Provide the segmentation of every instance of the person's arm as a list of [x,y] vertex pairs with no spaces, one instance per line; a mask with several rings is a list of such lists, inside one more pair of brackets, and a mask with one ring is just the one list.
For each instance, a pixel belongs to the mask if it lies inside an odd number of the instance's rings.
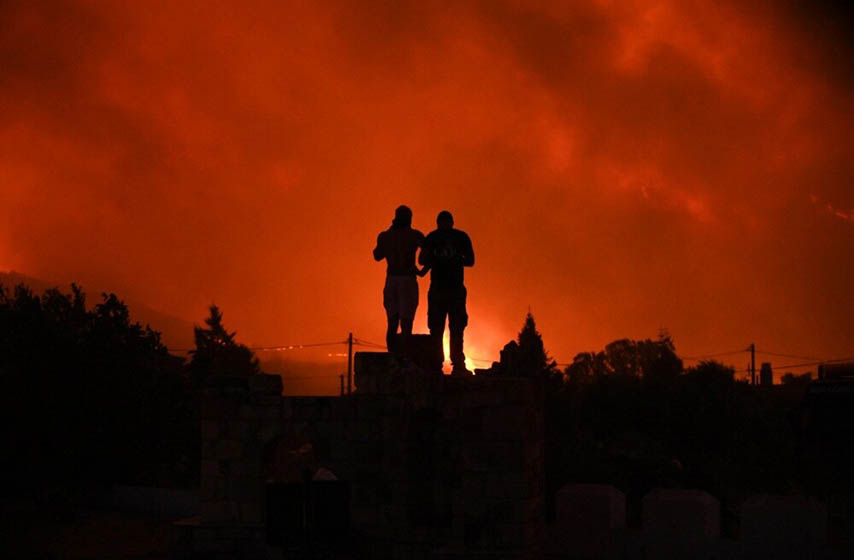
[[383,231],[377,236],[377,244],[373,251],[373,256],[376,261],[380,261],[385,257],[385,253],[383,239]]
[[429,241],[427,238],[424,238],[420,247],[418,259],[418,264],[424,265],[425,269],[431,268],[432,260],[432,254]]
[[469,236],[465,234],[464,242],[463,263],[463,267],[472,267],[475,261],[475,257],[472,244]]
[[429,256],[425,256],[426,246],[426,237],[421,233],[418,240],[419,252],[418,263],[423,265],[421,269],[416,268],[416,273],[419,277],[423,277],[427,274],[431,267],[425,263],[429,260]]

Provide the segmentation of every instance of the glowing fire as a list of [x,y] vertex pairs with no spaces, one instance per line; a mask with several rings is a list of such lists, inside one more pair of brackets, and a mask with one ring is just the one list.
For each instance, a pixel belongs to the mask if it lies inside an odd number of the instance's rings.
[[[467,369],[473,372],[476,367],[486,367],[490,364],[473,361],[472,356],[479,356],[478,351],[470,345],[467,345],[463,347],[466,354],[465,364]],[[443,349],[445,360],[443,364],[443,372],[448,373],[452,371],[452,365],[450,361],[450,352],[449,333],[446,329],[443,339]]]

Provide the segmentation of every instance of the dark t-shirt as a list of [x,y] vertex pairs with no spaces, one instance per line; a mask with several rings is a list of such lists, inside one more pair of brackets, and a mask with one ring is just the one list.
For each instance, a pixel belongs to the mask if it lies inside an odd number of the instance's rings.
[[468,235],[463,231],[451,228],[452,229],[437,229],[427,235],[421,252],[419,256],[419,262],[430,267],[431,273],[431,284],[430,289],[445,290],[451,290],[463,287],[465,266],[474,266],[474,253],[471,241]]
[[407,227],[392,227],[380,233],[377,239],[377,245],[373,252],[374,258],[378,261],[384,258],[387,260],[387,275],[415,275],[417,270],[415,263],[415,251],[423,245],[424,235],[420,231]]

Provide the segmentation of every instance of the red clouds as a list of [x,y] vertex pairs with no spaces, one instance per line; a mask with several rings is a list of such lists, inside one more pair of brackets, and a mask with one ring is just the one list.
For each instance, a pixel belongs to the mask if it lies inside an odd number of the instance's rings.
[[[822,14],[712,2],[594,2],[533,6],[526,2],[441,3],[171,3],[4,4],[0,34],[0,202],[0,265],[49,278],[107,287],[198,322],[210,300],[221,305],[244,341],[267,344],[343,337],[351,329],[366,338],[382,338],[381,270],[370,258],[373,240],[400,202],[415,209],[415,226],[430,231],[437,211],[448,208],[473,238],[479,261],[468,277],[472,321],[467,340],[488,359],[516,332],[530,303],[551,351],[562,361],[621,336],[646,337],[668,327],[686,354],[749,344],[829,356],[854,351],[851,220],[838,219],[852,207],[851,89],[839,67],[838,51],[849,49],[839,34],[814,32]],[[425,299],[415,327],[424,329]]]

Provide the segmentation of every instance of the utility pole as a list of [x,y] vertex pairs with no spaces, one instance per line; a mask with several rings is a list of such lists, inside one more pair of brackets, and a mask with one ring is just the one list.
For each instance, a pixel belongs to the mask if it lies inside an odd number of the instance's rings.
[[752,342],[749,348],[751,355],[750,369],[751,373],[751,385],[755,385],[756,383],[755,357],[755,344]]
[[351,331],[348,336],[348,358],[347,381],[347,394],[350,394],[352,391],[352,376],[353,354],[353,335]]
[[344,376],[344,374],[341,374],[339,375],[340,387],[340,394],[342,397],[345,393]]

